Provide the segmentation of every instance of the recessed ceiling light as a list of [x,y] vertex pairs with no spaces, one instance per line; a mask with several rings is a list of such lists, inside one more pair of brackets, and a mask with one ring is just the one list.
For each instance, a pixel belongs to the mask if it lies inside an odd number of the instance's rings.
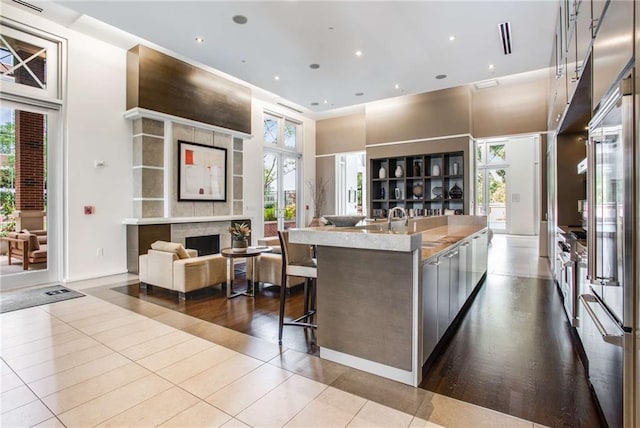
[[441,80],[447,78],[447,75],[445,74],[440,74],[435,76],[436,79]]
[[320,65],[316,63],[313,63],[308,66],[312,69],[319,69],[320,67]]
[[334,30],[334,27],[331,26],[327,28],[330,30]]
[[491,70],[495,69],[494,68],[494,64],[489,64],[488,68]]
[[320,104],[317,102],[313,102],[312,101],[311,106],[317,106]]
[[355,53],[356,56],[361,57],[363,54],[363,52],[359,50],[358,49]]
[[394,88],[395,86],[395,89],[399,89],[400,88],[399,84],[395,84]]
[[323,102],[324,104],[328,104],[328,100],[324,100]]
[[248,22],[248,18],[246,16],[242,15],[236,15],[232,17],[233,22],[234,22],[237,24],[245,24]]
[[274,75],[274,80],[278,81],[279,79],[280,81],[280,78],[277,74],[275,77]]
[[246,63],[246,60],[244,59],[241,60],[242,63]]
[[365,94],[362,92],[359,92],[355,93],[355,96],[362,96]]
[[195,37],[195,41],[198,43],[204,43],[204,41],[205,41],[203,37]]
[[449,36],[449,41],[453,41],[457,38],[453,35]]

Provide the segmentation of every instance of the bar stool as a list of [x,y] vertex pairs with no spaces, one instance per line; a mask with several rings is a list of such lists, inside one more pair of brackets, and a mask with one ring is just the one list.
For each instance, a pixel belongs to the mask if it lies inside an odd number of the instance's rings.
[[[317,328],[313,321],[315,313],[317,268],[316,261],[312,258],[309,245],[289,243],[289,231],[278,231],[279,238],[282,251],[282,274],[280,290],[279,338],[279,344],[282,344],[283,325],[298,326],[306,328]],[[305,277],[304,290],[304,311],[303,315],[289,322],[284,322],[287,276]]]

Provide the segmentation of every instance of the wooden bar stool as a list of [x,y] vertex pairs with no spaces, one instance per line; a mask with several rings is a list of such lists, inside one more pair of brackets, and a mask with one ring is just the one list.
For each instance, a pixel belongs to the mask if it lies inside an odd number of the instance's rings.
[[[305,328],[316,328],[314,321],[316,298],[316,290],[317,268],[316,262],[311,255],[310,246],[305,244],[295,244],[289,243],[289,231],[278,231],[279,238],[282,251],[282,274],[280,290],[279,338],[279,344],[282,344],[283,325],[304,327]],[[287,276],[305,277],[304,290],[304,311],[303,315],[289,322],[284,322]]]

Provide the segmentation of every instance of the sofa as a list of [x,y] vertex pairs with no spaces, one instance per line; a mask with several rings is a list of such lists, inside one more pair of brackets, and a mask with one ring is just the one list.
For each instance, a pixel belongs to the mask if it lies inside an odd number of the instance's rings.
[[180,299],[184,300],[189,292],[215,285],[226,283],[226,259],[219,254],[198,256],[196,250],[185,249],[181,244],[162,241],[155,241],[147,253],[139,256],[139,274],[141,286],[151,285],[171,290],[177,291]]
[[7,243],[8,264],[12,265],[12,259],[16,259],[22,262],[23,269],[27,271],[31,264],[47,263],[47,234],[45,230],[34,230],[30,231],[25,229],[19,232],[9,232],[6,237],[1,238]]
[[[256,264],[256,276],[255,281],[276,286],[281,286],[282,264],[282,258],[279,238],[276,236],[257,240],[259,246],[268,246],[272,248],[272,252],[259,254]],[[288,277],[286,287],[289,288],[305,283],[305,277]],[[247,278],[253,278],[253,273],[251,270],[251,264],[247,264]]]

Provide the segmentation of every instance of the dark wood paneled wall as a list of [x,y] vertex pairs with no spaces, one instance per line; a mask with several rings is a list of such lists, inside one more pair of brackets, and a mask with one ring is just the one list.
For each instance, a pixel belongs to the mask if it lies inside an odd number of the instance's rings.
[[127,52],[127,110],[137,107],[168,114],[249,134],[251,133],[251,93],[250,89],[209,72],[139,44]]

